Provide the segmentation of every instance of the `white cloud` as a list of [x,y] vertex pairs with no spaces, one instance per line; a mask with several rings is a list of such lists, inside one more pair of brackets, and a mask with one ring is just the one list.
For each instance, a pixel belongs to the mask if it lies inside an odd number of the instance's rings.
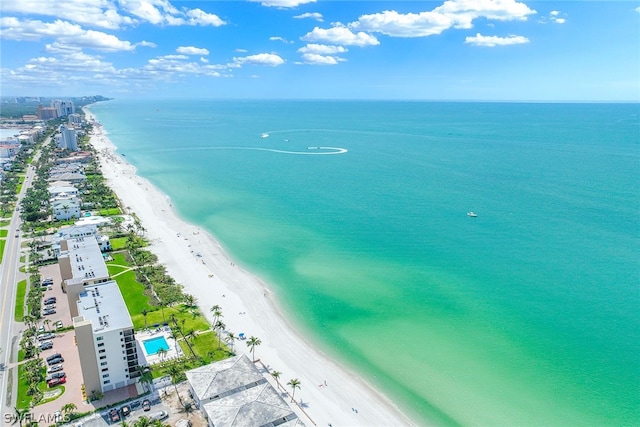
[[2,13],[6,16],[7,13],[36,14],[43,16],[51,16],[90,26],[111,29],[116,29],[126,24],[126,26],[135,24],[135,20],[130,17],[121,15],[113,1],[107,0],[90,1],[84,0],[66,0],[62,2],[56,2],[54,6],[50,0],[2,0]]
[[636,12],[640,13],[640,6],[635,9]]
[[109,52],[124,51],[133,51],[138,46],[156,46],[149,42],[142,42],[136,44],[118,39],[116,36],[95,30],[86,30],[75,24],[60,20],[51,23],[47,23],[37,20],[21,20],[10,17],[2,17],[0,21],[0,27],[2,38],[21,41],[35,41],[45,38],[51,38],[55,40],[54,44],[59,48],[67,48],[80,47]]
[[566,19],[564,18],[557,18],[552,21],[559,24],[564,24],[566,21]]
[[50,0],[2,0],[2,11],[6,16],[6,12],[28,14],[35,14],[62,19],[88,26],[110,29],[116,29],[126,26],[132,26],[144,21],[159,25],[183,25],[220,26],[227,23],[215,15],[205,12],[200,9],[176,8],[167,0],[67,0],[55,3],[53,7]]
[[317,12],[313,12],[313,13],[308,12],[292,17],[295,19],[305,19],[307,18],[316,20],[320,22],[323,22],[323,18],[322,14]]
[[306,53],[302,55],[304,63],[314,65],[336,65],[340,62],[346,61],[346,59],[334,56],[326,55],[321,55],[314,53]]
[[529,39],[525,37],[521,36],[514,36],[514,35],[506,37],[492,36],[484,36],[477,32],[476,36],[470,36],[465,38],[465,43],[480,46],[485,46],[490,47],[510,45],[519,44],[529,43]]
[[372,35],[362,32],[355,33],[345,26],[337,25],[329,29],[323,29],[316,27],[310,32],[303,36],[300,40],[315,42],[320,42],[344,45],[367,46],[378,45],[379,41]]
[[240,65],[248,64],[251,65],[262,65],[275,67],[281,65],[285,62],[281,57],[276,54],[268,53],[259,53],[261,54],[252,55],[244,57],[234,57],[233,60],[235,64]]
[[289,8],[293,8],[298,6],[302,4],[313,3],[317,0],[249,0],[255,2],[260,2],[262,6],[270,7]]
[[371,32],[379,32],[394,37],[420,37],[438,34],[455,25],[455,21],[454,17],[440,13],[430,12],[413,13],[401,14],[395,11],[384,11],[384,12],[368,15],[363,15],[355,22],[348,25],[352,28],[361,29]]
[[175,7],[167,0],[120,0],[119,5],[127,12],[142,20],[157,25],[177,26],[182,25],[219,26],[227,24],[216,15],[204,12],[200,9],[190,9],[184,8],[180,10]]
[[273,36],[268,39],[271,41],[282,41],[280,42],[287,44],[291,44],[295,42],[291,41],[279,36]]
[[242,53],[247,53],[248,51],[246,49],[238,48],[234,50],[235,52]]
[[207,63],[210,61],[207,58],[201,57],[200,60],[203,63]]
[[176,49],[176,52],[187,55],[209,55],[209,50],[205,48],[199,48],[192,46],[181,46]]
[[393,10],[389,10],[374,14],[364,15],[354,22],[349,24],[349,28],[373,32],[377,32],[394,37],[422,37],[439,34],[450,28],[471,28],[474,19],[480,18],[503,21],[514,20],[526,20],[529,15],[537,13],[525,4],[512,0],[447,0],[441,5],[430,11],[403,14]]
[[550,12],[550,15],[553,16],[558,16],[560,12],[555,10],[554,10]]
[[342,46],[338,46],[317,44],[307,44],[307,45],[299,49],[298,48],[298,52],[303,53],[310,53],[322,55],[329,55],[339,53],[344,53],[348,51],[347,49]]

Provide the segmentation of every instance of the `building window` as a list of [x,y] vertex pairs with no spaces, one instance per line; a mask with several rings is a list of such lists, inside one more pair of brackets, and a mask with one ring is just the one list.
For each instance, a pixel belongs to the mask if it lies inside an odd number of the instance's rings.
[[106,355],[102,355],[104,356],[100,356],[100,360],[102,360],[106,359]]
[[100,351],[99,349],[99,353],[104,353],[107,351],[105,349],[101,349]]
[[95,339],[98,341],[102,341],[104,337],[100,336]]
[[106,374],[102,375],[102,378],[108,378],[109,376],[109,374]]
[[101,362],[100,365],[103,366],[107,365],[109,363],[107,362]]
[[99,347],[104,347],[105,344],[104,343],[100,343],[96,346]]
[[109,384],[110,382],[110,380],[106,380],[102,383],[105,384]]
[[123,335],[123,332],[121,330],[119,334],[122,335]]
[[100,371],[105,372],[106,372],[110,369],[108,368],[104,368]]

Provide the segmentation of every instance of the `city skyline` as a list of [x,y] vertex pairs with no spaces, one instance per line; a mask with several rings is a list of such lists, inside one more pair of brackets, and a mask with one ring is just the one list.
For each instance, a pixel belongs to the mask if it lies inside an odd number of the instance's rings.
[[1,95],[46,96],[75,96],[95,93],[118,98],[140,97],[374,99],[515,101],[639,101],[640,8],[637,2],[574,2],[498,0],[451,0],[434,2],[334,1],[290,0],[184,2],[163,0],[69,0],[52,8],[46,0],[6,0],[1,4]]

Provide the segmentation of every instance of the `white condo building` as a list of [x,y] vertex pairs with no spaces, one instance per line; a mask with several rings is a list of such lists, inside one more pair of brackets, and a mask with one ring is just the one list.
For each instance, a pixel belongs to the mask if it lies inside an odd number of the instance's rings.
[[138,358],[133,325],[123,298],[116,282],[111,280],[100,284],[85,286],[80,294],[76,304],[78,314],[73,319],[73,323],[83,376],[86,393],[90,396],[94,391],[103,393],[135,383],[140,374],[138,370]]
[[60,127],[60,134],[58,140],[58,148],[65,149],[72,151],[78,151],[77,134],[77,130],[73,127],[62,125]]

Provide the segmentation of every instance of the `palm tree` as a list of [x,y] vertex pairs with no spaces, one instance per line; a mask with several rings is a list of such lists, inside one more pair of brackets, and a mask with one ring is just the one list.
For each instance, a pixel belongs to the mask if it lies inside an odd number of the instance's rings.
[[158,354],[160,358],[160,362],[163,363],[167,353],[167,350],[163,348],[162,348],[158,350],[157,353]]
[[261,344],[261,340],[257,337],[251,336],[247,341],[246,343],[249,348],[250,346],[250,350],[252,354],[253,363],[254,361],[255,363],[255,347],[260,345]]
[[142,316],[143,314],[144,322],[144,329],[147,329],[147,322],[146,318],[148,313],[149,312],[145,309],[144,308],[141,312]]
[[222,318],[221,306],[216,304],[210,310],[212,314],[213,312],[214,317],[213,324],[214,324],[218,321],[221,316]]
[[163,318],[163,323],[166,323],[165,315],[164,313],[164,309],[167,305],[167,303],[162,301],[159,301],[158,305],[160,306]]
[[185,304],[190,307],[192,307],[196,305],[196,301],[197,301],[196,297],[190,294],[186,294],[184,297]]
[[46,319],[43,321],[44,325],[49,332],[51,332],[51,330],[49,326],[51,322],[50,321],[49,319]]
[[214,326],[214,330],[218,330],[218,350],[222,349],[221,348],[221,341],[222,333],[226,327],[226,326],[222,321],[218,320]]
[[229,332],[227,335],[226,342],[230,344],[231,346],[232,353],[235,353],[234,346],[235,340],[239,339],[238,338],[233,332]]
[[182,370],[177,366],[178,365],[174,363],[167,368],[167,372],[171,378],[172,383],[174,386],[177,395],[181,405],[183,406],[184,404],[179,393],[177,388],[177,384],[179,380],[182,373]]
[[73,403],[67,403],[61,407],[61,412],[65,415],[72,413],[77,409],[77,406]]
[[292,397],[291,402],[295,402],[294,401],[295,392],[297,388],[301,388],[301,384],[299,380],[297,379],[292,379],[286,384],[289,385],[292,389]]
[[279,377],[281,376],[281,372],[277,371],[274,370],[271,374],[272,376],[276,381],[278,388],[280,388],[279,381]]
[[134,422],[133,427],[148,427],[152,426],[152,421],[148,418],[144,416],[141,416],[139,419]]
[[138,366],[137,369],[140,373],[140,376],[138,381],[142,384],[145,391],[149,391],[149,387],[153,382],[153,375],[151,371],[151,368],[147,366]]

